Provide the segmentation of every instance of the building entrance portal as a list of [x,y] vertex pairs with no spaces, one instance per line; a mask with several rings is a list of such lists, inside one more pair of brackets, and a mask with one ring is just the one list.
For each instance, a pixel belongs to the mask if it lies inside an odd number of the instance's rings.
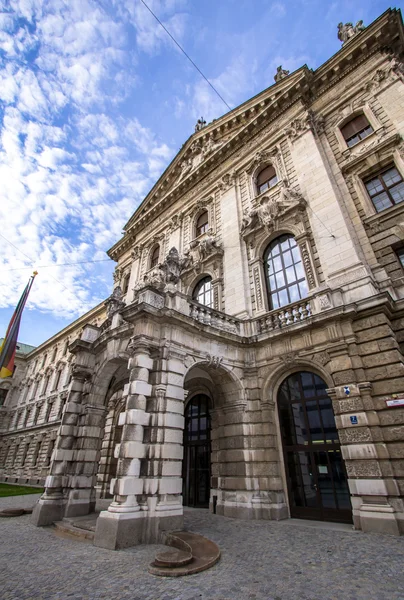
[[352,515],[349,490],[331,401],[326,392],[326,384],[321,378],[311,372],[300,372],[290,376],[282,383],[278,395],[278,405],[291,517],[344,522],[352,522]]
[[185,411],[184,448],[183,473],[183,493],[184,505],[194,507],[204,508],[209,506],[210,486],[210,434],[209,397],[203,394],[198,394],[191,399],[188,404]]

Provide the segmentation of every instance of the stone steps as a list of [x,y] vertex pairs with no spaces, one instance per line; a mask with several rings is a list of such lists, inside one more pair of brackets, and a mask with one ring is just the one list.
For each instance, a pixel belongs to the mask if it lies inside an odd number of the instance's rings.
[[170,577],[176,577],[194,574],[205,570],[213,566],[220,558],[220,550],[216,544],[203,536],[186,531],[174,532],[166,535],[165,544],[176,549],[171,551],[157,553],[155,560],[149,567],[149,573],[159,576]]
[[82,528],[76,526],[69,520],[62,520],[64,521],[55,522],[54,525],[55,534],[63,537],[67,537],[81,541],[92,542],[94,538],[95,532],[91,530]]

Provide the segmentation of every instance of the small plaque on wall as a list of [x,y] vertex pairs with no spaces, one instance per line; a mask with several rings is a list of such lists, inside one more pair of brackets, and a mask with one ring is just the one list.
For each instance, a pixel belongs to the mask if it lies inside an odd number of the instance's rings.
[[397,399],[389,399],[385,400],[387,407],[399,407],[404,406],[404,398],[399,398]]

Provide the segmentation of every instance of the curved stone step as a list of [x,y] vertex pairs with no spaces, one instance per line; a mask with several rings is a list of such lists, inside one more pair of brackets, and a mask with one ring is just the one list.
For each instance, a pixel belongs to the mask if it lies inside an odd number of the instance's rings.
[[[189,548],[193,560],[186,564],[175,566],[160,566],[154,561],[149,567],[149,573],[160,576],[173,577],[183,576],[197,573],[205,570],[213,566],[220,559],[220,550],[216,544],[210,540],[200,535],[185,531],[173,532],[167,535],[165,542],[168,545],[174,547],[187,554],[186,548]],[[169,552],[158,554],[171,554]]]
[[169,551],[157,553],[153,564],[157,567],[169,567],[171,568],[184,566],[192,562],[193,558],[192,553],[183,551],[183,550],[176,549],[176,550]]
[[32,508],[27,509],[21,508],[16,509],[10,508],[0,511],[0,517],[14,517],[21,516],[25,514],[31,514],[33,510]]
[[94,532],[85,529],[81,529],[68,522],[63,521],[59,521],[54,523],[54,529],[56,534],[73,539],[84,541],[93,541],[94,537]]

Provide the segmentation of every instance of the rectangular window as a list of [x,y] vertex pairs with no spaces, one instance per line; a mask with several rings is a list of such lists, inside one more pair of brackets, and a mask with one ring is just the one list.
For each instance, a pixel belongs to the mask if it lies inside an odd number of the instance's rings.
[[378,213],[404,201],[404,182],[398,170],[392,165],[371,178],[364,181],[368,193]]
[[403,269],[404,269],[404,247],[402,247],[395,250],[398,259]]
[[342,134],[349,148],[354,145],[372,133],[373,133],[373,129],[369,123],[365,115],[361,114],[351,120],[344,126],[341,129]]

